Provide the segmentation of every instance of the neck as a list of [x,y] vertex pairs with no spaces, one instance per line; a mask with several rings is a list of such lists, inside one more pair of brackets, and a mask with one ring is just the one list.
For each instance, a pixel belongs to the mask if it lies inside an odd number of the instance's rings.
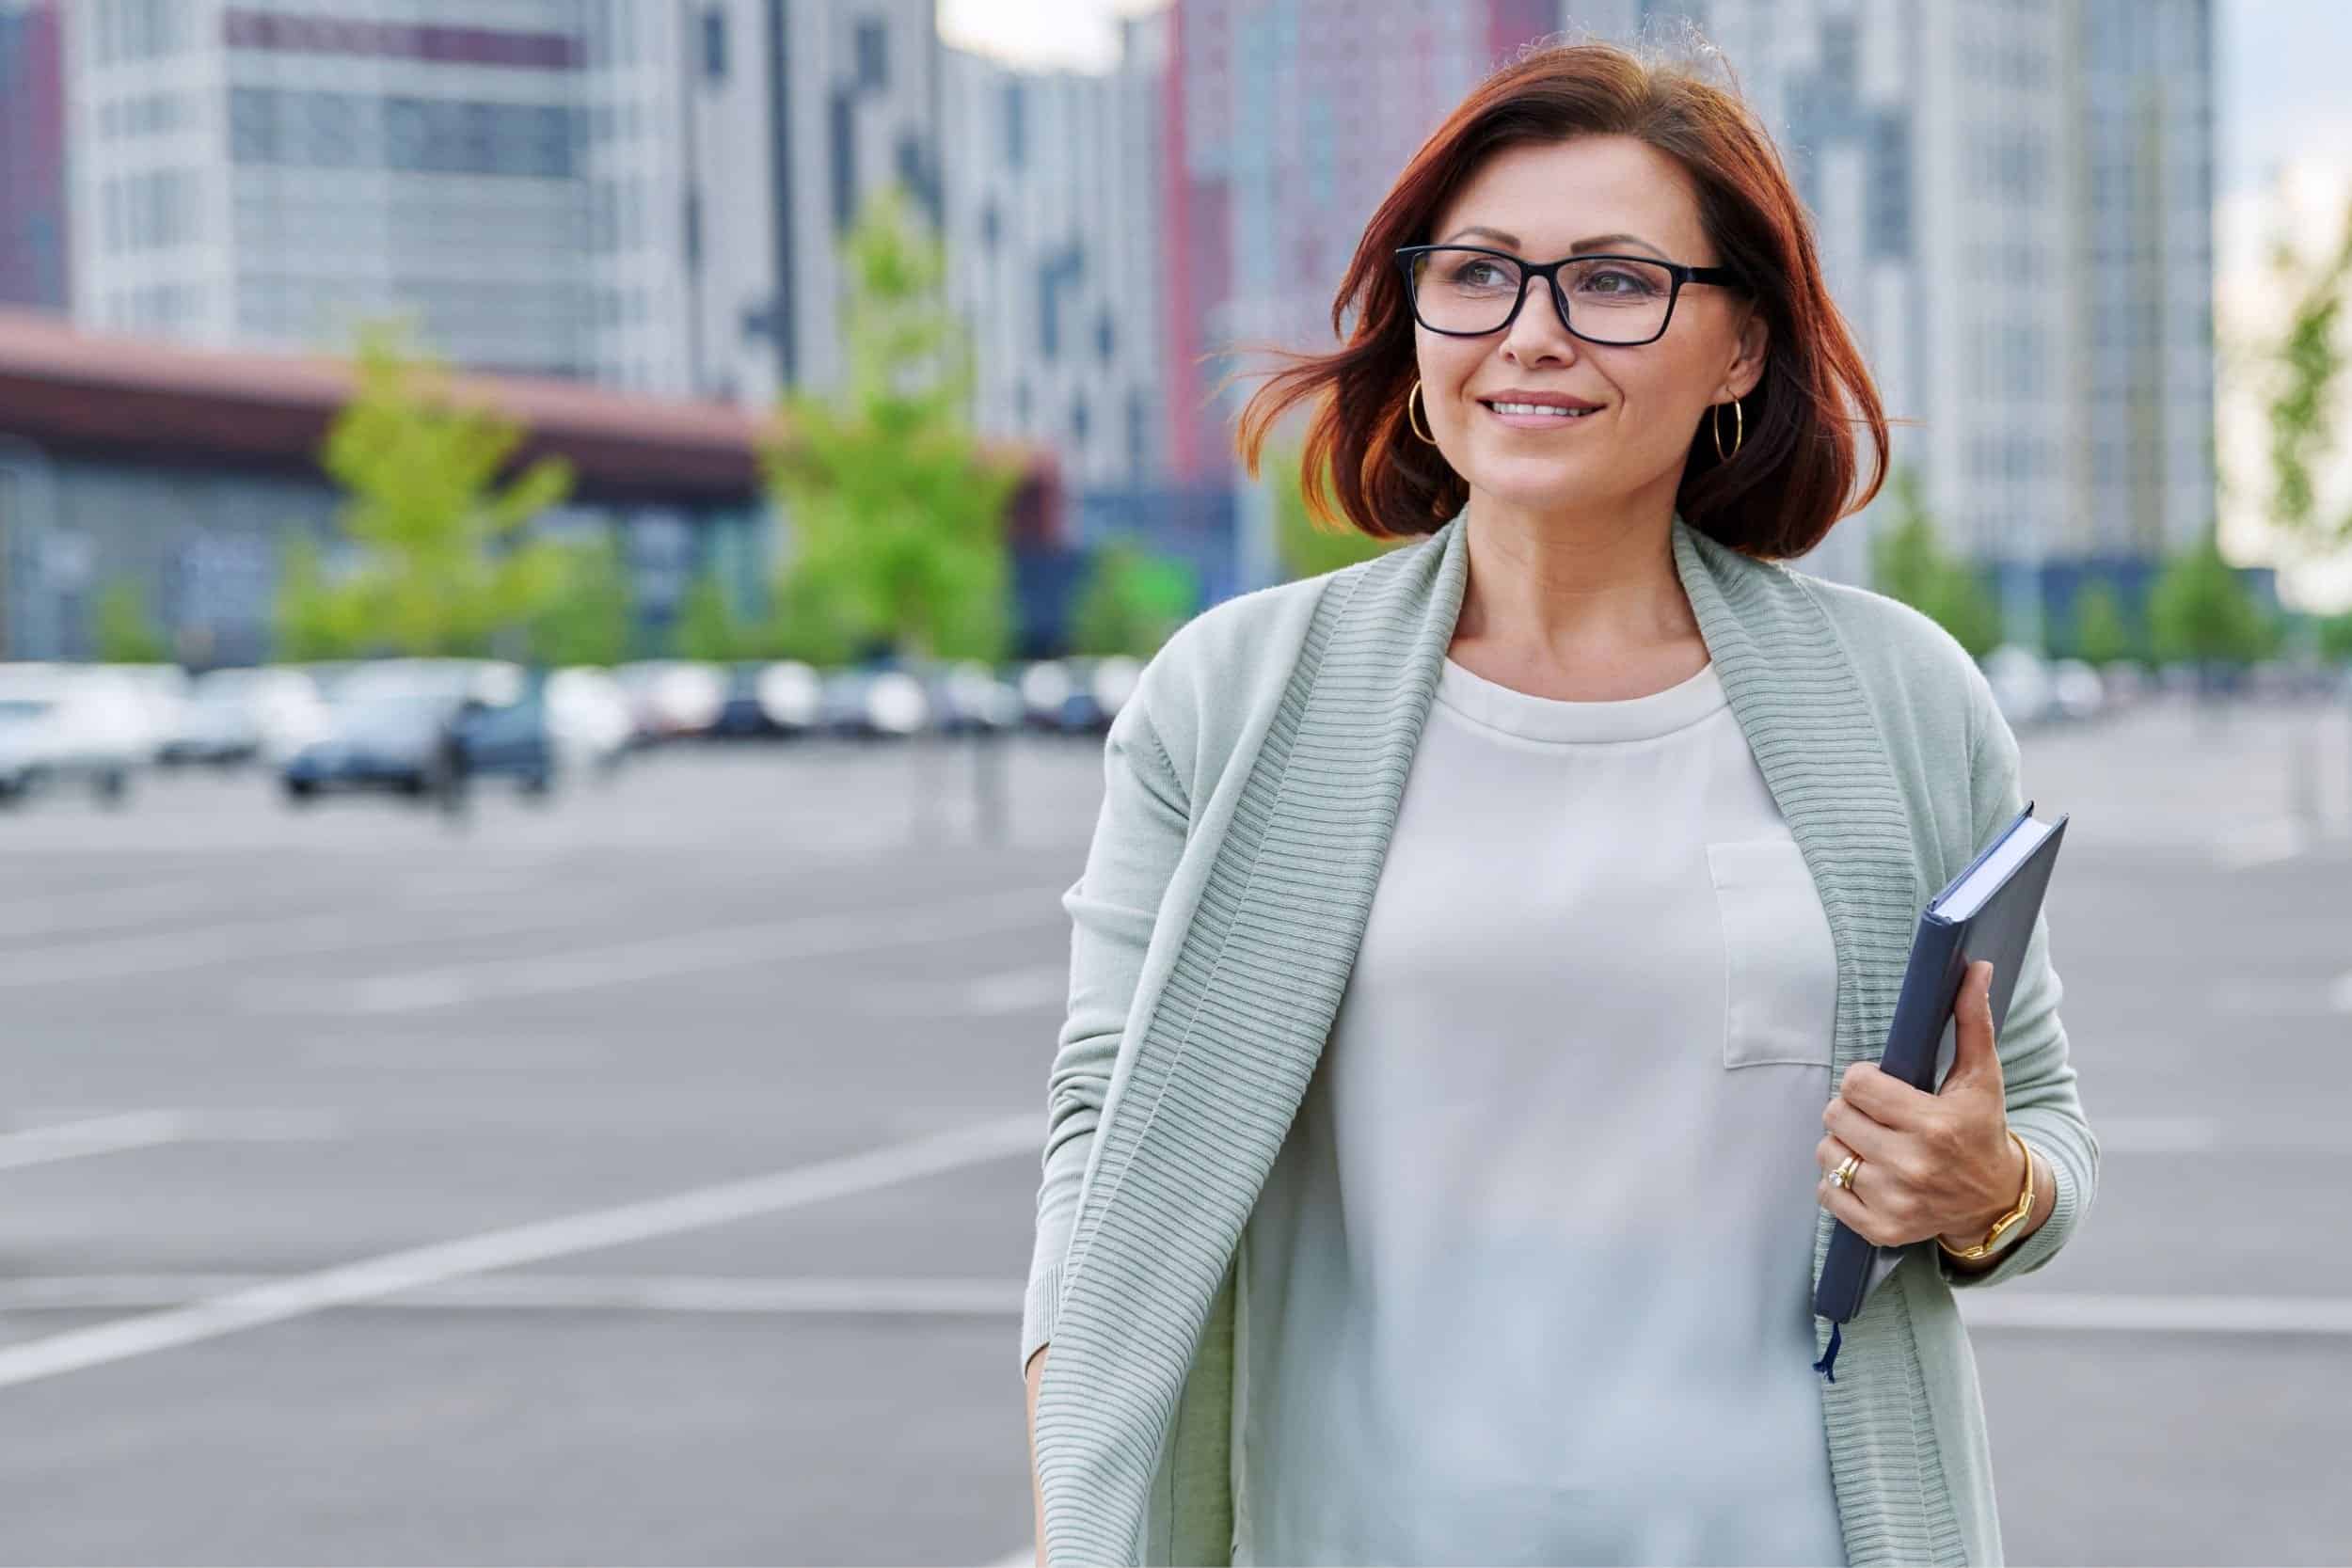
[[1686,648],[1698,638],[1697,625],[1675,565],[1672,547],[1672,498],[1628,512],[1590,511],[1569,516],[1518,508],[1474,490],[1464,514],[1469,569],[1454,637],[1455,648],[1474,648],[1520,668],[1585,669],[1618,666]]

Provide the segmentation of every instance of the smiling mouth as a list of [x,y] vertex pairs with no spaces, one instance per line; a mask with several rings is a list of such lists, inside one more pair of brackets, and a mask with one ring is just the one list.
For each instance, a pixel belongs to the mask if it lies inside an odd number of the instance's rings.
[[1556,405],[1480,400],[1483,404],[1497,414],[1517,417],[1550,418],[1561,422],[1568,422],[1600,411],[1597,408],[1567,409]]

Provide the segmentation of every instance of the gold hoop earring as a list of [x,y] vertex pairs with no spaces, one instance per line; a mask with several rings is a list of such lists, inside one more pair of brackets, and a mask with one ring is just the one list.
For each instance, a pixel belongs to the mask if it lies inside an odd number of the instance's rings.
[[[1407,396],[1407,421],[1414,434],[1427,443],[1434,446],[1438,444],[1433,436],[1427,434],[1422,424],[1415,421],[1415,402],[1420,397],[1422,386],[1421,379],[1417,377]],[[1425,409],[1422,420],[1425,422]]]
[[1735,438],[1730,452],[1724,452],[1720,433],[1720,418],[1721,404],[1715,405],[1710,414],[1710,422],[1721,463],[1727,463],[1738,454],[1744,438],[1743,422],[1740,401],[1735,398],[1730,404],[1735,415]]

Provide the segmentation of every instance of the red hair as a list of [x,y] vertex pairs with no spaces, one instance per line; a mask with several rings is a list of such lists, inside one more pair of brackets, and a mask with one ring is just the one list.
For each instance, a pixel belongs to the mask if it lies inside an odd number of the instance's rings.
[[[1867,505],[1883,483],[1888,458],[1887,421],[1865,361],[1825,284],[1808,217],[1769,135],[1734,89],[1714,85],[1679,61],[1652,61],[1614,44],[1537,44],[1485,79],[1420,148],[1369,221],[1331,310],[1334,337],[1352,308],[1358,322],[1341,349],[1324,356],[1272,350],[1288,363],[1251,397],[1239,420],[1236,447],[1253,477],[1271,429],[1295,405],[1314,404],[1302,456],[1307,511],[1316,521],[1386,539],[1429,533],[1459,512],[1469,498],[1469,483],[1406,426],[1406,400],[1416,373],[1413,314],[1392,250],[1433,238],[1428,231],[1452,195],[1486,158],[1502,148],[1610,135],[1630,136],[1677,160],[1696,185],[1701,219],[1723,265],[1737,271],[1770,328],[1765,373],[1743,405],[1744,437],[1732,463],[1720,461],[1704,420],[1695,432],[1676,501],[1686,522],[1727,546],[1764,559],[1801,556],[1814,547],[1839,518]],[[1857,492],[1857,425],[1874,449],[1871,474]]]

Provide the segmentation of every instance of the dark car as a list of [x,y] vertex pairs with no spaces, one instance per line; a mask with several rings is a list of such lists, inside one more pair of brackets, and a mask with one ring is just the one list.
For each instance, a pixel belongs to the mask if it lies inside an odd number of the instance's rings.
[[468,781],[485,776],[514,777],[528,790],[544,794],[553,784],[556,763],[536,683],[518,701],[500,705],[427,690],[371,696],[336,709],[327,736],[298,751],[280,770],[283,788],[290,799],[303,802],[328,792],[381,790],[415,797],[453,797]]

